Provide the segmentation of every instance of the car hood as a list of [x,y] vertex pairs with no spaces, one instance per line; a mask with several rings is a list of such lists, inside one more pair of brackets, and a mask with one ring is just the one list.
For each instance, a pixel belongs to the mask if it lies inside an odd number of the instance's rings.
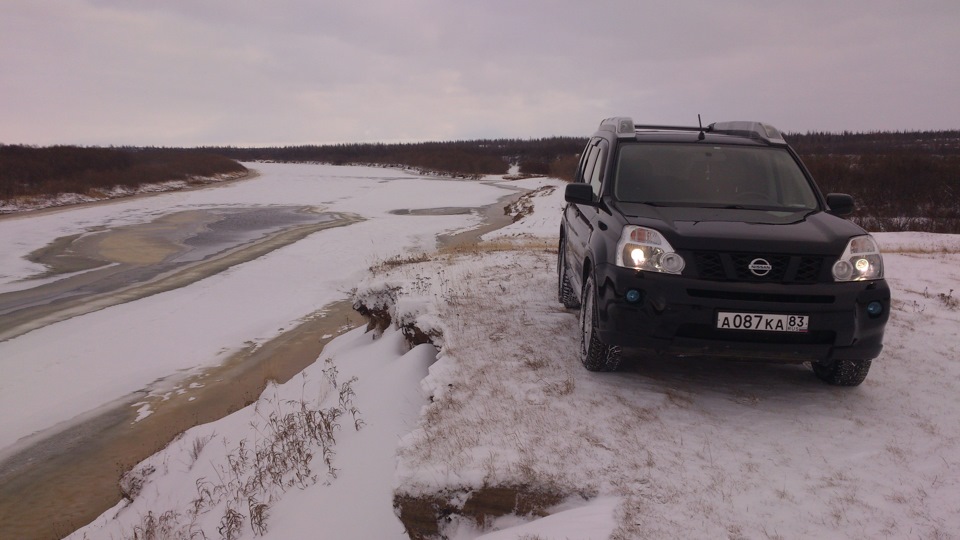
[[737,251],[840,255],[851,237],[864,234],[863,229],[849,221],[821,211],[772,211],[768,210],[680,207],[658,207],[636,203],[620,203],[616,206],[628,223],[653,228],[662,233],[676,250]]

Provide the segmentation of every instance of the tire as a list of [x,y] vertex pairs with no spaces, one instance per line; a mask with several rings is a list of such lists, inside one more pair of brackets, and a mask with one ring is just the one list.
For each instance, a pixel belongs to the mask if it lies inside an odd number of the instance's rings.
[[860,385],[865,379],[873,361],[869,359],[862,359],[860,360],[837,360],[830,364],[821,364],[815,362],[811,364],[814,372],[817,377],[831,385],[852,387]]
[[592,275],[587,278],[581,299],[580,320],[581,333],[580,346],[580,354],[581,362],[587,370],[597,372],[610,372],[618,369],[621,362],[621,348],[617,346],[611,346],[604,343],[599,336],[597,318],[598,314],[596,286],[594,277]]
[[580,300],[574,292],[573,288],[569,281],[568,272],[565,255],[565,242],[561,236],[560,245],[558,251],[558,300],[565,308],[574,309],[580,307]]

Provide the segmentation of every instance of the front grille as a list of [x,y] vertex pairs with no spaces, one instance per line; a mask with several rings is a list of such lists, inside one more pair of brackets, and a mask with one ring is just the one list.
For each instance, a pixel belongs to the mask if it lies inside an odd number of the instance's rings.
[[726,278],[726,275],[720,255],[717,253],[710,253],[698,252],[694,254],[695,264],[700,278],[712,280],[722,280]]
[[[698,278],[707,280],[764,283],[815,283],[821,281],[824,265],[824,258],[817,256],[798,256],[757,253],[733,253],[700,251],[692,253],[693,270]],[[750,270],[750,265],[759,258],[769,263],[770,271],[760,277]]]
[[801,257],[796,274],[796,281],[798,282],[813,283],[819,280],[823,264],[823,257]]

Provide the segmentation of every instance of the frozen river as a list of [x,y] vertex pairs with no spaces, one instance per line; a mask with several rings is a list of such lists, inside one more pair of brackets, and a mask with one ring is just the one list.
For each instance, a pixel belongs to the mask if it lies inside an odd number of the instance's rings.
[[6,340],[53,323],[190,284],[294,242],[322,229],[350,224],[359,220],[356,216],[313,212],[311,208],[272,206],[266,207],[219,208],[180,211],[161,216],[149,222],[99,230],[55,239],[47,246],[29,255],[29,259],[48,268],[40,277],[16,282],[16,286],[25,288],[0,294],[0,340]]

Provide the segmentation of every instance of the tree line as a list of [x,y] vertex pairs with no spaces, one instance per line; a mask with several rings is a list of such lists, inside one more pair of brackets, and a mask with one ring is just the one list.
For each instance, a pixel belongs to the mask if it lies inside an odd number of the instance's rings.
[[960,233],[960,131],[909,132],[843,133],[839,134],[819,133],[793,134],[784,136],[798,153],[824,192],[839,192],[853,194],[858,206],[851,219],[872,231],[915,231]]
[[551,164],[564,157],[576,155],[585,143],[585,139],[570,137],[551,137],[538,139],[491,139],[389,144],[369,143],[248,148],[228,147],[202,147],[203,151],[215,153],[243,161],[318,162],[340,165],[356,164],[407,167],[420,171],[458,177],[474,178],[492,174],[506,174],[511,164],[519,163],[526,173],[550,174]]
[[116,186],[135,188],[140,185],[175,180],[189,180],[194,177],[210,177],[220,174],[245,172],[246,168],[235,160],[217,154],[189,149],[139,148],[128,147],[114,148],[63,146],[39,147],[16,145],[0,145],[0,199],[72,193],[87,194],[95,190],[108,190]]

